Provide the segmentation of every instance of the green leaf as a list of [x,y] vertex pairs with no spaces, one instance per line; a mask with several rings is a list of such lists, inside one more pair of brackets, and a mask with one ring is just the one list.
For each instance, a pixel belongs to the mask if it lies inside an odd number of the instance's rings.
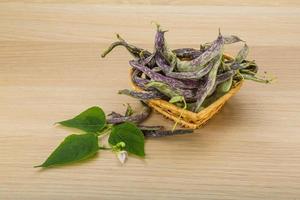
[[121,142],[125,142],[125,146],[124,149],[130,153],[143,157],[145,156],[144,147],[144,136],[142,132],[135,124],[127,122],[117,125],[113,126],[112,129],[108,142],[112,145],[115,145]]
[[86,110],[78,115],[72,119],[67,120],[59,122],[58,123],[64,126],[75,128],[77,128],[86,132],[95,133],[99,132],[105,127],[106,123],[106,119],[105,114],[103,111],[100,107],[95,106]]
[[79,135],[74,134],[70,135],[64,139],[64,140],[52,153],[43,164],[34,167],[47,167],[55,165],[60,165],[73,162],[79,161],[88,158],[92,156],[99,150],[98,139],[98,138],[95,134],[91,133],[88,133]]

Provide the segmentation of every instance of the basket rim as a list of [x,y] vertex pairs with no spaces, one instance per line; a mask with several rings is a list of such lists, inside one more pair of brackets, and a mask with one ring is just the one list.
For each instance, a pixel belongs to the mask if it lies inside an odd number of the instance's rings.
[[[224,95],[211,104],[209,106],[198,112],[197,113],[189,110],[186,110],[182,108],[180,108],[169,102],[165,100],[159,99],[154,99],[148,100],[148,104],[159,105],[163,105],[169,107],[169,109],[175,110],[180,113],[181,111],[183,115],[188,115],[194,118],[196,118],[199,116],[200,116],[208,110],[215,106],[217,104],[224,101],[224,99],[228,99],[230,97],[240,89],[243,83],[243,80],[241,80],[232,88]],[[131,77],[134,69],[130,68],[130,82],[134,90],[142,92],[142,91],[146,91],[136,85],[132,80]],[[233,57],[231,55],[227,54],[223,54],[224,57],[229,60],[233,59]]]

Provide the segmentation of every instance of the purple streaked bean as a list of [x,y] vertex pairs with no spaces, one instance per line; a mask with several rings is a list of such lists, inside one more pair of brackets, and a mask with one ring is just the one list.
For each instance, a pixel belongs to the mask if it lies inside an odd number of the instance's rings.
[[178,58],[182,59],[186,59],[191,60],[196,58],[200,56],[203,52],[203,51],[192,48],[179,48],[181,49],[176,49],[172,50],[173,54],[174,52]]
[[113,111],[106,116],[113,118],[123,117],[123,115],[119,113]]
[[175,66],[178,71],[181,72],[193,72],[197,71],[201,69],[212,59],[218,55],[219,55],[223,48],[224,44],[224,40],[223,35],[219,34],[218,38],[213,42],[211,46],[204,51],[201,55],[194,59],[190,61],[181,61],[178,57],[177,59],[176,54],[175,54],[169,50],[166,50],[163,52],[165,57],[167,58],[171,66]]
[[185,61],[189,63],[188,64],[178,65],[177,66],[178,71],[186,71],[184,72],[196,71],[202,68],[203,68],[204,65],[214,58],[220,54],[223,48],[224,44],[224,39],[222,35],[220,33],[218,37],[215,41],[214,41],[210,47],[198,57],[197,58],[190,61]]
[[165,99],[165,96],[162,94],[156,91],[142,92],[132,91],[134,90],[123,89],[125,90],[121,90],[117,93],[122,94],[124,94],[138,99],[141,100],[160,99]]
[[162,93],[170,98],[177,96],[183,96],[187,102],[194,101],[195,99],[195,92],[194,92],[191,90],[178,88],[174,88],[162,82],[152,81],[145,86],[150,87],[151,87],[156,89]]
[[216,89],[218,85],[232,78],[233,78],[233,76],[237,73],[233,70],[232,70],[225,72],[221,74],[217,75],[216,81],[213,88],[208,94],[207,96],[209,96],[213,94],[213,93]]
[[188,79],[186,80],[193,79],[199,79],[206,75],[211,70],[213,66],[213,63],[211,62],[209,63],[203,68],[195,72],[171,72],[167,73],[167,76],[179,79]]
[[142,122],[146,119],[148,118],[148,117],[151,113],[151,108],[145,104],[143,103],[146,106],[144,106],[142,111],[138,113],[134,114],[130,116],[126,116],[111,118],[107,119],[107,122],[111,124],[118,124],[124,122],[131,122],[136,123],[138,124]]
[[178,88],[191,89],[196,88],[198,87],[198,83],[196,82],[189,81],[189,84],[187,84],[179,80],[173,78],[167,77],[161,74],[154,72],[150,69],[133,60],[132,60],[128,62],[132,67],[141,71],[144,73],[150,78],[155,81],[157,81],[165,83],[169,85],[174,88]]
[[117,35],[117,39],[118,37],[119,41],[113,42],[101,55],[101,57],[104,57],[112,51],[115,47],[119,46],[123,46],[132,54],[134,58],[140,58],[142,52],[145,57],[149,57],[151,54],[150,52],[146,50],[135,46],[127,43],[123,38],[122,39],[118,33]]
[[243,62],[246,58],[249,52],[249,48],[246,43],[245,43],[243,47],[237,54],[232,64],[231,63],[231,68],[234,69],[241,69],[245,68],[248,64],[248,62]]
[[216,79],[216,83],[218,84],[223,82],[229,79],[235,75],[237,73],[233,70],[230,70],[221,74],[218,74]]
[[177,135],[188,134],[193,133],[193,130],[191,129],[178,129],[173,131],[171,130],[142,130],[143,133],[145,137],[159,137],[172,136]]
[[242,39],[237,36],[233,35],[228,35],[230,36],[224,36],[224,43],[227,44],[231,44],[239,42],[244,42]]
[[148,90],[148,88],[144,86],[150,82],[149,80],[142,78],[141,77],[142,72],[137,69],[132,69],[134,70],[132,76],[131,76],[133,83],[142,89],[147,90]]
[[213,61],[214,65],[212,69],[206,77],[206,83],[199,88],[196,94],[197,101],[194,110],[194,112],[199,112],[201,108],[201,106],[203,102],[207,96],[214,88],[214,87],[216,80],[217,72],[221,62],[221,57],[220,55],[216,57],[211,61],[212,63]]
[[157,65],[165,74],[169,74],[168,73],[173,71],[173,67],[171,66],[170,66],[169,62],[165,59],[161,52],[157,52],[155,59]]
[[175,65],[168,62],[169,58],[168,57],[170,53],[174,54],[172,52],[168,53],[169,50],[165,42],[165,40],[164,35],[165,31],[161,31],[159,25],[157,25],[157,31],[155,37],[155,46],[154,44],[156,54],[155,59],[156,63],[162,70],[165,73],[173,71]]
[[238,52],[235,58],[235,62],[237,63],[241,63],[244,59],[245,60],[249,52],[249,48],[247,44],[245,43],[243,48]]
[[245,60],[241,63],[239,63],[235,62],[230,65],[230,68],[234,70],[241,69],[248,69],[254,71],[256,71],[257,73],[258,67],[255,62],[256,61],[247,61]]
[[155,59],[156,53],[154,53],[149,56],[144,58],[140,58],[139,61],[142,65],[146,66],[152,69],[153,68],[155,67],[156,61]]
[[151,125],[153,126],[145,125],[138,125],[138,129],[139,127],[143,132],[143,130],[148,131],[152,131],[163,130],[164,127],[162,126],[155,126]]
[[[231,44],[239,42],[244,42],[244,40],[243,40],[237,36],[233,35],[225,35],[227,36],[223,36],[224,40],[224,44]],[[208,43],[201,44],[200,47],[200,51],[204,51],[208,49],[213,44],[212,42],[208,42]]]

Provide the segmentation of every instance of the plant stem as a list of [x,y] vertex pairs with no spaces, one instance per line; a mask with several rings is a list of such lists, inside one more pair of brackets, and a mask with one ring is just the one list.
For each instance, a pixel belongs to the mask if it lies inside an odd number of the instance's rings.
[[174,125],[172,129],[172,133],[174,131],[180,119],[181,118],[184,111],[185,109],[186,111],[187,105],[185,99],[183,98],[184,107],[181,112]]
[[102,137],[109,133],[110,133],[111,130],[113,125],[111,124],[107,124],[106,126],[101,132],[97,133],[97,136],[101,137],[100,136]]

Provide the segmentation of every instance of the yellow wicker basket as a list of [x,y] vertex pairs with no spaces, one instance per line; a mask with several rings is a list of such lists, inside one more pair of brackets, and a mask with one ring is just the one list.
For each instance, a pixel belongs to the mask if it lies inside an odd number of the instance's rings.
[[[241,81],[237,84],[228,92],[213,103],[204,109],[197,113],[180,108],[172,104],[167,101],[158,99],[148,101],[148,105],[158,112],[160,113],[167,118],[172,120],[176,122],[177,121],[182,126],[187,128],[196,129],[203,125],[211,118],[221,109],[228,99],[229,99],[235,94],[239,91],[242,85],[243,81]],[[136,85],[131,81],[132,86],[134,90],[139,91],[144,91]],[[227,59],[232,59],[232,57],[228,55],[223,55]],[[130,75],[132,74],[133,70],[131,70]],[[182,114],[180,118],[180,116],[181,112]]]

